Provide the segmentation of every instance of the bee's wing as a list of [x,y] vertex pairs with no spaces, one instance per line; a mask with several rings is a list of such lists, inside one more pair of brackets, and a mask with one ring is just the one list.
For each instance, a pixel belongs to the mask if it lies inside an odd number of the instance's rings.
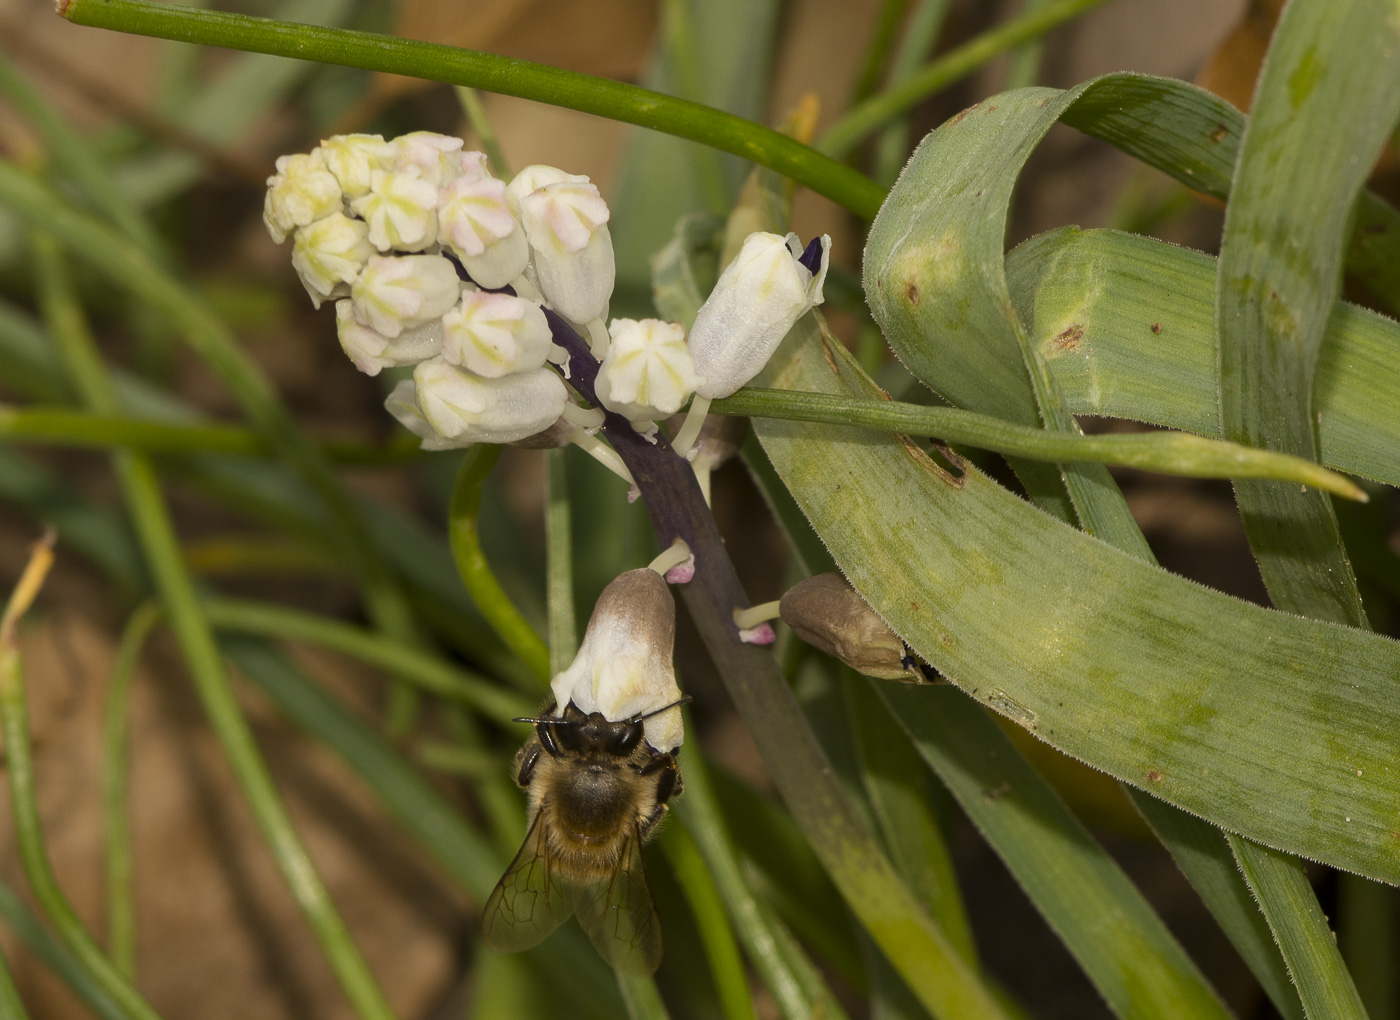
[[566,887],[553,868],[549,856],[545,812],[541,811],[537,815],[517,855],[493,891],[485,907],[483,921],[483,936],[487,947],[500,952],[515,952],[532,948],[572,915],[574,908]]
[[615,870],[609,878],[596,884],[578,884],[573,886],[573,904],[581,925],[602,957],[616,969],[637,973],[651,974],[657,969],[662,955],[661,925],[646,880],[639,838],[632,837],[628,840]]

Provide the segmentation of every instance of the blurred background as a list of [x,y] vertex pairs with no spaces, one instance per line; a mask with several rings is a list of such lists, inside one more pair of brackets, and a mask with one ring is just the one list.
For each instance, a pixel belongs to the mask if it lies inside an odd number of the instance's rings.
[[[312,311],[289,263],[289,248],[273,245],[261,221],[264,182],[278,154],[308,150],[332,132],[433,130],[474,139],[454,89],[421,81],[263,58],[260,72],[231,81],[244,56],[76,27],[54,16],[50,0],[0,0],[0,50],[102,154],[177,253],[185,275],[226,318],[310,434],[324,441],[394,444],[394,425],[381,408],[386,383],[357,374],[337,346],[333,314]],[[244,808],[168,637],[157,632],[138,670],[132,713],[132,809],[141,987],[169,1018],[333,1019],[351,1015]],[[403,1017],[460,1017],[470,999],[476,912],[331,753],[290,727],[254,690],[239,691],[298,827],[361,947]],[[24,635],[43,820],[59,881],[94,930],[103,927],[99,747],[102,699],[129,601],[60,542],[59,565]],[[424,0],[258,0],[237,10],[453,44],[651,85],[670,0],[480,0],[471,4]],[[1192,78],[1245,107],[1278,4],[1243,0],[1113,0],[1047,36],[1035,82],[1061,88],[1113,70]],[[1122,227],[1215,253],[1223,211],[1103,143],[1056,126],[1024,173],[1008,245],[1061,224]],[[482,94],[484,110],[513,169],[540,162],[591,176],[611,202],[622,270],[613,315],[649,312],[645,257],[670,239],[673,221],[653,221],[620,166],[643,140],[635,128],[526,101]],[[361,620],[354,587],[325,552],[260,525],[176,474],[168,486],[190,567],[223,590]],[[847,107],[882,4],[876,0],[787,0],[758,24],[735,59],[766,62],[772,78],[765,95],[731,98],[776,125],[809,95],[820,101],[819,133]],[[986,966],[1039,1018],[1108,1015],[1076,966],[965,821],[954,848]],[[1108,779],[1038,746],[1035,759],[1119,858],[1242,1017],[1273,1015],[1187,886]],[[1120,472],[1132,508],[1164,566],[1246,599],[1266,601],[1227,484]],[[487,488],[483,540],[507,590],[532,620],[542,620],[542,466],[534,452],[508,450]],[[91,279],[80,278],[109,358],[218,418],[237,415],[228,393],[168,332]],[[619,515],[621,487],[584,458],[570,460],[580,620],[611,575],[651,559],[654,541],[637,507]],[[716,510],[754,602],[777,597],[791,579],[782,541],[741,467],[733,463],[715,476]],[[766,794],[764,767],[684,621],[677,658],[704,745],[731,776]],[[346,471],[348,484],[440,535],[453,463],[402,459]],[[1386,499],[1347,516],[1376,629],[1392,633],[1397,528]],[[862,225],[819,196],[798,193],[794,227],[804,237],[832,233],[834,263],[858,274]],[[1012,60],[1001,57],[917,108],[910,123],[909,143],[959,110],[1004,88]],[[21,990],[36,1018],[89,1016],[54,976],[0,927]],[[0,211],[0,317],[35,314],[26,237],[17,220]],[[383,680],[348,660],[298,647],[296,661],[369,718],[381,707]],[[99,501],[115,502],[106,459],[98,453],[24,451],[26,456]],[[1018,13],[1021,1],[953,0],[935,55]],[[0,500],[0,579],[16,578],[37,526],[6,494]],[[27,121],[0,96],[0,154],[21,162],[39,159],[42,144]],[[24,888],[6,809],[0,809],[0,879]],[[469,782],[440,767],[434,780],[468,812],[474,809]],[[24,487],[21,466],[0,460],[0,495]],[[833,313],[842,338],[860,343],[860,316]],[[661,905],[680,896],[657,865],[651,876]],[[1391,163],[1382,163],[1376,186],[1393,197]],[[15,399],[15,386],[0,376],[0,399]],[[687,934],[667,929],[671,946],[685,947]]]

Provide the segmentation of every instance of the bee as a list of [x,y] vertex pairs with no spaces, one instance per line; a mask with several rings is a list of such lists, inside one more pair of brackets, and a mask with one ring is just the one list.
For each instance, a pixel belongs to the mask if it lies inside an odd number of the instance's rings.
[[663,954],[660,923],[646,880],[640,847],[654,834],[668,809],[666,802],[683,791],[674,753],[658,751],[645,740],[643,721],[691,700],[687,696],[657,710],[610,722],[600,712],[584,713],[570,699],[561,717],[553,714],[556,702],[551,701],[539,717],[516,720],[533,724],[535,731],[516,757],[515,780],[529,792],[528,829],[523,845],[486,903],[483,924],[485,944],[498,952],[516,952],[535,946],[574,913],[600,955],[618,970],[649,974],[655,971]]

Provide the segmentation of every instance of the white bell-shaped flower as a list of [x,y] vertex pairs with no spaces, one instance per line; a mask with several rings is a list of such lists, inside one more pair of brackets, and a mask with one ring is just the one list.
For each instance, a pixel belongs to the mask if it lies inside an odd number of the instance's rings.
[[396,337],[391,338],[361,323],[355,318],[352,300],[341,300],[336,303],[337,329],[338,337],[343,350],[361,372],[371,376],[378,375],[382,368],[413,364],[441,354],[443,328],[441,319],[434,319],[422,325],[404,330]]
[[544,368],[492,378],[485,378],[460,369],[440,357],[418,363],[414,371],[418,407],[439,437],[449,440],[494,443],[506,443],[525,438],[549,428],[563,413],[568,400],[566,387],[552,370]]
[[555,167],[541,164],[532,164],[519,171],[508,184],[506,194],[508,206],[513,215],[519,217],[521,213],[521,201],[524,196],[546,185],[574,181],[588,181],[588,177],[578,177],[567,173]]
[[615,280],[615,260],[608,227],[609,211],[597,188],[584,176],[568,175],[550,168],[528,168],[516,180],[548,181],[523,194],[523,185],[507,195],[518,203],[519,214],[530,249],[535,282],[551,306],[569,320],[583,325],[606,314]]
[[440,189],[438,214],[438,239],[459,257],[472,278],[483,287],[493,289],[505,286],[521,275],[529,260],[529,247],[523,230],[506,202],[506,184],[487,172],[484,153],[470,152],[461,154],[463,172]]
[[413,379],[404,379],[397,383],[384,402],[385,409],[402,425],[421,440],[420,449],[431,452],[472,446],[472,440],[447,440],[438,435],[419,409],[416,397],[416,388]]
[[292,263],[315,306],[319,308],[324,299],[349,295],[349,288],[375,251],[368,239],[368,226],[361,221],[350,218],[338,211],[296,231],[292,259]]
[[355,319],[390,338],[396,338],[402,331],[441,317],[458,302],[461,291],[460,281],[450,260],[440,255],[375,256],[371,257],[351,288]]
[[443,358],[449,362],[465,368],[481,376],[494,378],[508,374],[542,368],[553,344],[552,334],[544,313],[537,304],[503,293],[473,291],[464,294],[458,306],[447,312],[443,319]]
[[418,169],[420,178],[440,187],[461,172],[461,162],[457,154],[465,145],[461,138],[425,131],[418,131],[400,136],[394,140],[396,151],[394,170],[402,171],[412,166]]
[[340,209],[342,197],[340,185],[326,165],[324,154],[319,148],[308,154],[281,155],[275,162],[276,173],[268,178],[264,209],[264,221],[273,240],[280,245],[295,228],[306,226]]
[[392,169],[397,149],[393,143],[387,142],[378,134],[358,134],[337,135],[323,141],[321,145],[327,167],[336,178],[347,201],[361,197],[370,191],[372,171]]
[[647,742],[659,752],[671,752],[683,742],[683,724],[678,701],[683,697],[676,683],[673,660],[675,604],[664,578],[651,569],[643,568],[623,573],[606,587],[596,603],[580,648],[572,664],[553,678],[551,689],[556,701],[555,715],[562,715],[570,700],[584,713],[599,712],[610,721],[621,721],[665,709],[642,722]]
[[433,182],[422,179],[416,165],[400,171],[371,170],[370,192],[350,202],[352,207],[369,224],[369,240],[382,252],[394,250],[410,252],[421,251],[436,242],[438,188]]
[[826,234],[803,251],[795,233],[785,238],[770,233],[756,232],[748,236],[739,254],[724,270],[707,300],[701,305],[691,330],[689,343],[697,372],[703,377],[696,393],[709,400],[731,395],[761,371],[797,320],[824,300],[822,290],[829,263],[830,237]]
[[598,398],[605,407],[634,421],[653,421],[675,414],[687,401],[699,382],[683,328],[679,324],[653,319],[639,320],[615,319],[609,324],[610,346],[598,372],[595,385]]

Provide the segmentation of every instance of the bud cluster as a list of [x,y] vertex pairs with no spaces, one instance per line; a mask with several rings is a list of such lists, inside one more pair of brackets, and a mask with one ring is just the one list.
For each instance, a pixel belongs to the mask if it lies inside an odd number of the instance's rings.
[[483,153],[464,150],[463,139],[416,131],[389,141],[368,133],[332,136],[310,153],[281,156],[269,181],[263,218],[275,242],[293,237],[292,262],[314,304],[335,301],[339,342],[358,369],[372,376],[391,366],[414,366],[412,379],[398,383],[385,405],[428,449],[523,441],[546,434],[560,442],[579,441],[580,430],[601,424],[601,414],[577,407],[553,363],[568,377],[567,354],[555,344],[545,308],[560,316],[588,338],[601,363],[595,384],[598,401],[644,431],[683,408],[696,392],[709,399],[730,394],[758,373],[799,316],[820,302],[830,242],[826,236],[803,251],[794,235],[752,234],[700,311],[690,339],[680,325],[653,319],[615,319],[603,328],[616,276],[607,205],[590,179],[538,164],[525,168],[508,183],[492,176]]

